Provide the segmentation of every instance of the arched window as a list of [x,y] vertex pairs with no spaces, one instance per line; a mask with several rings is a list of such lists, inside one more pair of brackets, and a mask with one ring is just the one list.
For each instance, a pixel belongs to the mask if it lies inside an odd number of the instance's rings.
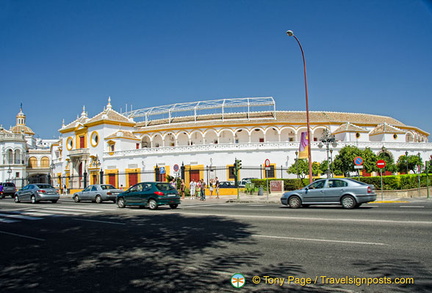
[[44,168],[48,168],[49,166],[49,158],[47,157],[42,157],[41,162],[41,167]]
[[22,158],[21,151],[22,150],[15,150],[14,157],[14,163],[17,164],[22,164],[24,163]]
[[38,165],[37,158],[35,157],[30,157],[28,162],[28,166],[31,168],[35,168],[39,166]]

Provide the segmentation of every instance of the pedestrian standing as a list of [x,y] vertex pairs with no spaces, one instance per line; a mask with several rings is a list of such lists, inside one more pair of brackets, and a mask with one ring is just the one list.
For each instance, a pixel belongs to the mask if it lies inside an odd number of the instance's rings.
[[196,188],[196,183],[193,178],[190,183],[190,199],[194,199],[195,198]]
[[201,197],[201,179],[197,181],[196,186],[196,197],[199,198]]
[[204,180],[202,178],[201,183],[201,196],[200,200],[203,201],[205,201],[206,197],[205,199],[205,192],[206,184]]
[[212,198],[214,187],[214,179],[212,179],[214,178],[210,179],[209,186],[210,198]]
[[185,197],[185,183],[183,179],[182,178],[180,185],[180,194],[182,199],[186,198]]

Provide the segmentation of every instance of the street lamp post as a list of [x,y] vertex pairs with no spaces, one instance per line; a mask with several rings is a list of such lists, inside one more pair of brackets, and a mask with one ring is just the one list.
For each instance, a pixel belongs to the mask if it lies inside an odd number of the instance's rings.
[[11,180],[11,176],[12,170],[10,166],[9,167],[7,171],[8,175],[8,180],[10,181]]
[[327,162],[327,169],[326,174],[327,172],[327,178],[328,178],[332,177],[329,175],[331,174],[330,167],[331,162],[330,161],[330,149],[329,147],[331,143],[333,147],[336,147],[337,145],[336,141],[335,136],[330,133],[328,129],[325,129],[323,133],[323,135],[320,139],[319,148],[321,148],[325,145],[326,146]]
[[293,37],[297,42],[300,48],[302,56],[303,64],[305,93],[306,107],[306,118],[307,126],[308,148],[308,155],[309,177],[309,181],[311,184],[313,179],[312,176],[312,165],[311,146],[311,142],[310,127],[309,110],[308,93],[307,74],[306,65],[306,61],[303,48],[299,40],[294,34],[293,30],[288,30],[286,33],[288,36]]
[[405,154],[405,158],[407,167],[407,171],[406,174],[408,174],[409,167],[408,160],[408,151],[406,151]]

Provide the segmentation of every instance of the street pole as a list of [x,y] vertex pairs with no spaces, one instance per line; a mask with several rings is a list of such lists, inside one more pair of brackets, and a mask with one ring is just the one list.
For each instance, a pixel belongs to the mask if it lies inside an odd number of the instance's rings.
[[306,108],[306,118],[307,126],[308,148],[308,155],[309,177],[309,183],[312,183],[313,179],[312,174],[312,165],[311,146],[311,142],[312,138],[310,134],[310,125],[309,110],[308,91],[307,74],[306,65],[306,61],[304,51],[302,46],[299,40],[294,34],[292,30],[289,30],[285,33],[289,36],[292,36],[297,42],[300,48],[302,56],[303,63],[304,79],[305,92]]

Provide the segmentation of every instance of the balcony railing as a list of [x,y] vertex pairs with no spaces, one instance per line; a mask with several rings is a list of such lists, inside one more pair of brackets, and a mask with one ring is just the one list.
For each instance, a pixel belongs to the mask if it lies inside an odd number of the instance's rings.
[[88,156],[90,153],[88,148],[80,148],[82,149],[78,149],[70,150],[69,153],[69,157],[75,157]]

